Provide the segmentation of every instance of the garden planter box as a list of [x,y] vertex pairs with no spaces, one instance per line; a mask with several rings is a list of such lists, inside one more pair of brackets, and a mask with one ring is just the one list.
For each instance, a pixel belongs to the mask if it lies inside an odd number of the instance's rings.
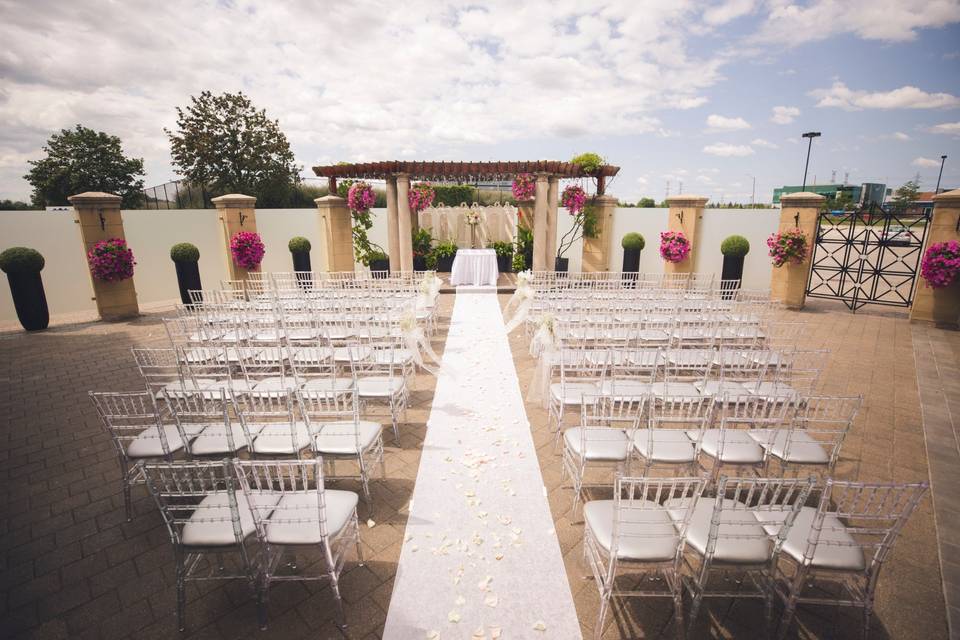
[[414,255],[413,260],[413,267],[414,271],[427,271],[426,257],[422,255]]
[[501,273],[508,273],[512,271],[512,267],[513,253],[504,256],[498,255],[497,258],[498,271]]
[[728,255],[723,257],[721,280],[726,282],[723,283],[724,289],[721,296],[725,299],[730,299],[739,288],[742,280],[745,256],[736,256]]
[[624,249],[623,251],[622,272],[627,273],[635,273],[639,271],[640,257],[641,253],[641,249]]
[[375,277],[388,277],[390,272],[389,259],[385,260],[374,260],[370,261],[369,266],[371,272],[386,272],[384,273],[375,273]]
[[451,256],[449,257],[438,257],[437,262],[437,272],[443,272],[448,273],[452,270],[452,266],[455,256]]
[[46,329],[49,323],[49,313],[40,271],[34,272],[8,273],[7,276],[17,316],[22,326],[28,331],[34,331]]
[[293,270],[296,271],[312,271],[312,266],[309,252],[303,251],[304,252],[299,251],[297,252],[292,252]]
[[181,302],[186,305],[193,304],[188,291],[195,290],[201,290],[202,286],[200,276],[198,262],[174,262],[175,266]]
[[555,271],[560,272],[567,272],[569,267],[569,259],[567,258],[557,257],[555,260]]

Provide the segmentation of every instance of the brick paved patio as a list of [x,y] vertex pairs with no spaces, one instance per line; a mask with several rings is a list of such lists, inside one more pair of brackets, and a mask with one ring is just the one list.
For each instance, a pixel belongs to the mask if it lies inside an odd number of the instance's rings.
[[[128,323],[61,325],[39,334],[0,333],[0,459],[3,463],[0,508],[2,514],[0,629],[8,637],[66,638],[175,637],[173,560],[167,535],[154,504],[138,489],[134,522],[125,523],[115,454],[85,394],[88,389],[133,390],[141,384],[128,348],[161,345],[166,339],[157,312]],[[837,475],[848,479],[913,481],[933,478],[935,492],[911,519],[881,578],[872,638],[947,638],[943,585],[956,597],[960,570],[953,553],[960,543],[944,534],[960,530],[956,497],[957,421],[960,393],[955,376],[960,358],[960,335],[910,325],[902,315],[867,311],[856,314],[820,304],[796,315],[811,324],[806,343],[834,350],[823,377],[826,391],[865,394],[865,404],[845,445]],[[377,638],[385,619],[432,394],[432,377],[419,375],[399,450],[387,439],[387,481],[374,484],[376,526],[361,528],[368,565],[348,568],[342,583],[352,638]],[[189,588],[187,637],[340,638],[327,588],[290,582],[273,588],[270,598],[271,629],[257,632],[254,607],[243,584],[235,583]],[[582,523],[570,521],[571,489],[560,486],[560,458],[554,454],[543,410],[528,404],[527,408],[583,632],[592,635],[598,600],[593,582],[582,578]],[[670,634],[668,606],[632,604],[614,607],[614,623],[607,626],[607,637],[658,637]],[[734,606],[711,604],[700,620],[701,636],[756,638],[758,631],[749,624],[760,612],[742,601]],[[857,636],[857,616],[801,609],[801,637],[841,638]],[[522,336],[510,339],[522,386],[528,383],[532,365]],[[442,316],[448,316],[453,296],[442,296]],[[919,393],[915,350],[925,388]],[[433,346],[442,349],[445,320]],[[935,439],[925,443],[924,429],[936,429]],[[936,523],[942,527],[939,548]]]

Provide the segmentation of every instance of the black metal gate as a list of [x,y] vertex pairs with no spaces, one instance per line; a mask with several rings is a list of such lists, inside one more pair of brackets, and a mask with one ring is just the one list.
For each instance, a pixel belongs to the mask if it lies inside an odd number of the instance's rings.
[[853,311],[867,304],[909,307],[912,303],[923,243],[927,232],[930,212],[919,207],[897,210],[887,210],[875,205],[867,209],[852,211],[821,212],[819,215],[810,276],[807,287],[807,296],[842,300]]

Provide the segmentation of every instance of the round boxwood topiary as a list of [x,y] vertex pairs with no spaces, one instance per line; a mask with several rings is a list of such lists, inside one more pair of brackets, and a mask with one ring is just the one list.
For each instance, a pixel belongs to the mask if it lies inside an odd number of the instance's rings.
[[38,273],[44,268],[45,260],[39,252],[31,248],[23,247],[12,247],[0,253],[0,270],[8,274],[31,273]]
[[724,256],[741,257],[745,256],[750,251],[750,246],[749,242],[745,237],[738,235],[731,235],[724,240],[721,245],[721,252]]
[[291,253],[308,252],[311,250],[311,243],[307,238],[300,236],[292,237],[288,244],[288,248]]
[[198,262],[200,255],[199,249],[194,244],[184,242],[176,244],[171,247],[170,254],[171,259],[176,263],[185,263]]
[[621,242],[622,248],[629,249],[642,250],[645,246],[645,238],[640,234],[635,232],[631,232],[624,235]]

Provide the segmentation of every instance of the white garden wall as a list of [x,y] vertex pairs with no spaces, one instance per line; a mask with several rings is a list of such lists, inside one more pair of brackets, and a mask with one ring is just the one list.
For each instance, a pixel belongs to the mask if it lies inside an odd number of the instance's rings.
[[[223,246],[222,229],[216,210],[126,210],[122,212],[127,240],[137,259],[134,280],[141,305],[178,300],[174,265],[169,257],[169,247],[179,242],[191,242],[199,247],[201,279],[205,288],[219,288],[220,281],[228,278],[228,256]],[[70,212],[45,212],[16,211],[0,213],[0,250],[13,246],[30,246],[40,251],[47,260],[43,275],[50,313],[56,315],[95,311],[92,288],[77,226]],[[771,268],[764,241],[778,226],[779,210],[747,210],[705,209],[698,228],[698,256],[694,267],[696,271],[720,274],[722,262],[719,246],[725,237],[735,233],[745,236],[752,244],[745,262],[744,286],[753,288],[769,287]],[[257,226],[266,246],[263,269],[267,271],[288,271],[293,268],[287,244],[291,237],[302,235],[314,244],[311,256],[315,269],[321,265],[319,217],[315,209],[262,209],[257,211]],[[610,242],[611,270],[618,271],[622,264],[621,238],[630,231],[642,233],[647,243],[641,255],[641,272],[662,273],[663,265],[658,253],[659,233],[667,228],[667,209],[618,208],[615,212]],[[386,209],[374,209],[370,240],[386,249]],[[16,323],[16,316],[8,288],[2,284],[0,294],[0,324]],[[580,271],[582,242],[578,240],[566,253],[571,271]],[[558,214],[558,241],[569,230],[572,219],[562,207]]]

